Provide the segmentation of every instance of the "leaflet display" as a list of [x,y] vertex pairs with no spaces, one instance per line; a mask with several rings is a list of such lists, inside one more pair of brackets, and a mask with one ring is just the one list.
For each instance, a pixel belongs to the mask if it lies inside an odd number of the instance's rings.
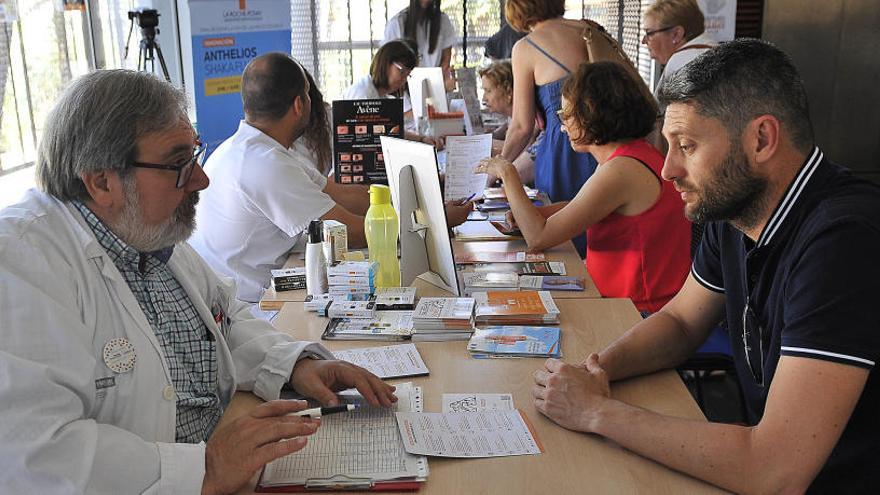
[[403,99],[384,98],[363,100],[337,100],[332,103],[333,126],[333,147],[334,179],[339,184],[387,184],[384,158],[381,147],[380,136],[388,136],[402,138],[404,134],[403,119]]

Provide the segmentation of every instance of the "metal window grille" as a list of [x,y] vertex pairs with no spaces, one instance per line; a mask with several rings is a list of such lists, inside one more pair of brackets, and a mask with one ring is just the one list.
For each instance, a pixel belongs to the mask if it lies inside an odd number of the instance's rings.
[[[126,12],[134,7],[134,0],[87,0],[91,17],[77,7],[79,1],[33,0],[6,1],[8,17],[0,23],[0,174],[34,161],[36,143],[46,114],[59,91],[70,79],[87,71],[90,65],[102,67],[127,67],[134,62],[122,58],[122,50],[129,27]],[[358,77],[368,73],[370,61],[381,43],[387,19],[407,6],[408,0],[291,0],[292,55],[311,72],[329,100],[336,98]],[[622,45],[645,78],[649,80],[652,66],[647,50],[640,43],[641,15],[652,0],[566,0],[566,18],[588,17],[602,24]],[[504,0],[443,0],[442,9],[450,18],[458,34],[453,51],[453,65],[475,67],[483,62],[484,41],[501,27]],[[70,10],[58,10],[59,4],[74,8]],[[86,26],[91,19],[91,31]]]
[[89,67],[85,30],[85,13],[77,2],[58,2],[51,0],[21,0],[4,2],[4,15],[0,20],[0,176],[33,163],[37,140],[42,130],[45,119],[54,102],[55,97],[72,78],[88,71]]

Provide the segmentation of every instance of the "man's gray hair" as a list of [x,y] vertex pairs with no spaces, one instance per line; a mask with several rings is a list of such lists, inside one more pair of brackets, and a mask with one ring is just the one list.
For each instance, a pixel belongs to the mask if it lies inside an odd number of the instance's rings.
[[738,39],[720,45],[700,55],[666,79],[658,92],[658,99],[664,112],[669,103],[682,103],[691,105],[698,114],[720,120],[731,137],[739,137],[747,124],[756,117],[766,114],[772,115],[778,119],[794,145],[803,152],[808,152],[814,145],[814,136],[810,118],[806,91],[797,70],[789,57],[778,48],[768,42],[755,39]]
[[43,191],[64,201],[91,199],[80,177],[85,173],[109,170],[116,171],[123,177],[129,173],[138,153],[137,140],[147,134],[171,128],[187,117],[185,94],[151,74],[126,70],[98,70],[75,79],[59,97],[47,118],[38,150],[36,166],[37,183]]

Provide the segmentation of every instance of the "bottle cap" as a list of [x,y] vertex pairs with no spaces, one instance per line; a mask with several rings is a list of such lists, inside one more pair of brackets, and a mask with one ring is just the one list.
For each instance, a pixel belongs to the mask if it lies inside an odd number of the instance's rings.
[[319,243],[323,243],[323,222],[320,220],[312,220],[308,227],[308,241],[310,244]]
[[390,189],[388,186],[376,184],[371,185],[369,190],[370,198],[370,205],[379,204],[390,204],[391,200],[391,194]]

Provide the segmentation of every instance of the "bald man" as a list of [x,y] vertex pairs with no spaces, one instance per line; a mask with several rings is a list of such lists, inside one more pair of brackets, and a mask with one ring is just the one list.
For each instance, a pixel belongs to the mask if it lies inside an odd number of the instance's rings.
[[[274,52],[255,57],[247,66],[242,77],[242,98],[245,116],[236,133],[219,146],[206,161],[205,170],[213,186],[205,192],[197,211],[197,230],[190,242],[215,270],[237,280],[237,299],[257,303],[270,281],[270,270],[282,267],[292,249],[305,244],[307,224],[313,219],[336,220],[348,225],[349,244],[357,248],[365,245],[363,211],[354,212],[339,204],[338,196],[343,188],[330,181],[301,156],[292,152],[289,148],[304,132],[309,124],[311,108],[309,81],[302,66],[286,54]],[[364,188],[357,188],[357,193],[364,194]]]

